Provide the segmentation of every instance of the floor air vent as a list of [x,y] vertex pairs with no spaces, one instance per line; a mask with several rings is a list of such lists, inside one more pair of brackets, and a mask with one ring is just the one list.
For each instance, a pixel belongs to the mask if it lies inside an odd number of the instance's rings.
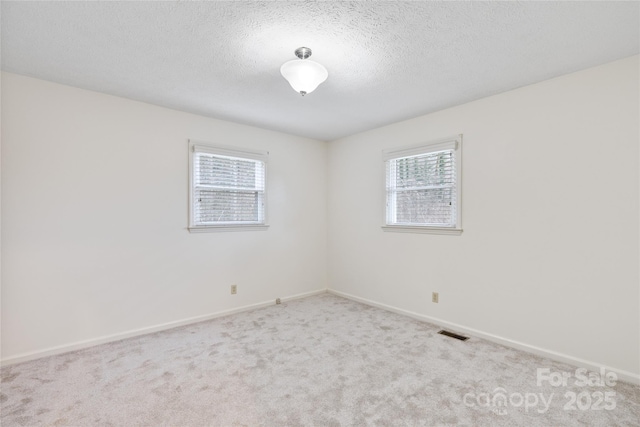
[[469,337],[463,336],[449,331],[443,330],[441,330],[437,333],[440,334],[453,338],[463,341],[465,341],[469,339]]

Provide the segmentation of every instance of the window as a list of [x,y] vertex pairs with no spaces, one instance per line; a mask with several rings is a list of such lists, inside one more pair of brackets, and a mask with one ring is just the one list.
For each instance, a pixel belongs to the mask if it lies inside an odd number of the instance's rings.
[[432,142],[421,146],[383,152],[386,175],[386,202],[384,231],[418,232],[444,234],[458,234],[462,233],[461,220],[461,194],[460,190],[462,135]]
[[190,212],[189,231],[221,231],[255,229],[266,229],[266,173],[268,152],[252,152],[208,145],[189,141],[190,163]]

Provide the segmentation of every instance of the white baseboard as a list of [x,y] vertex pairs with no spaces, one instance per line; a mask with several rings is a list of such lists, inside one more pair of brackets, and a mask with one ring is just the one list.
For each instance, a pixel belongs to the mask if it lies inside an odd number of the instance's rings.
[[566,363],[577,367],[581,367],[598,372],[602,368],[615,373],[619,380],[640,386],[640,375],[630,372],[614,368],[586,360],[549,350],[527,344],[491,334],[478,330],[442,320],[437,318],[420,314],[353,295],[328,288],[328,292],[336,295],[372,306],[407,316],[422,321],[435,324],[453,331],[466,334],[530,353],[553,360]]
[[284,302],[308,297],[325,293],[329,292],[328,291],[327,289],[321,289],[319,290],[297,294],[290,296],[280,298],[282,302]]
[[[90,339],[52,347],[40,350],[24,353],[9,357],[0,361],[0,366],[5,366],[37,359],[48,356],[56,355],[87,348],[102,344],[174,328],[190,324],[247,311],[265,307],[275,304],[275,298],[272,300],[248,305],[236,308],[165,323],[157,325],[99,337]],[[280,298],[284,302],[328,292],[326,289],[318,290]]]

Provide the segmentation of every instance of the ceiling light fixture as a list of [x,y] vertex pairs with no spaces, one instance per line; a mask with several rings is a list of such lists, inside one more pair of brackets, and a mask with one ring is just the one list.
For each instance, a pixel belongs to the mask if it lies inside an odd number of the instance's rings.
[[325,67],[318,63],[307,59],[311,56],[312,52],[310,48],[305,47],[301,47],[295,50],[295,54],[300,60],[292,60],[287,62],[282,65],[280,70],[282,75],[290,84],[292,88],[303,96],[313,91],[328,78],[328,73]]

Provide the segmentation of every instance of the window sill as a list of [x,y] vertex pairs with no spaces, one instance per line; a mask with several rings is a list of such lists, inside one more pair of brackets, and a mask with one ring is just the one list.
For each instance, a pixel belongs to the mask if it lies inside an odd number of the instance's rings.
[[388,232],[414,233],[427,234],[455,235],[461,235],[463,230],[456,228],[434,227],[419,226],[397,225],[386,225],[382,227],[383,231]]
[[197,233],[218,232],[241,231],[263,231],[268,229],[269,225],[263,224],[246,224],[230,225],[226,225],[204,226],[198,226],[188,227],[189,233]]

